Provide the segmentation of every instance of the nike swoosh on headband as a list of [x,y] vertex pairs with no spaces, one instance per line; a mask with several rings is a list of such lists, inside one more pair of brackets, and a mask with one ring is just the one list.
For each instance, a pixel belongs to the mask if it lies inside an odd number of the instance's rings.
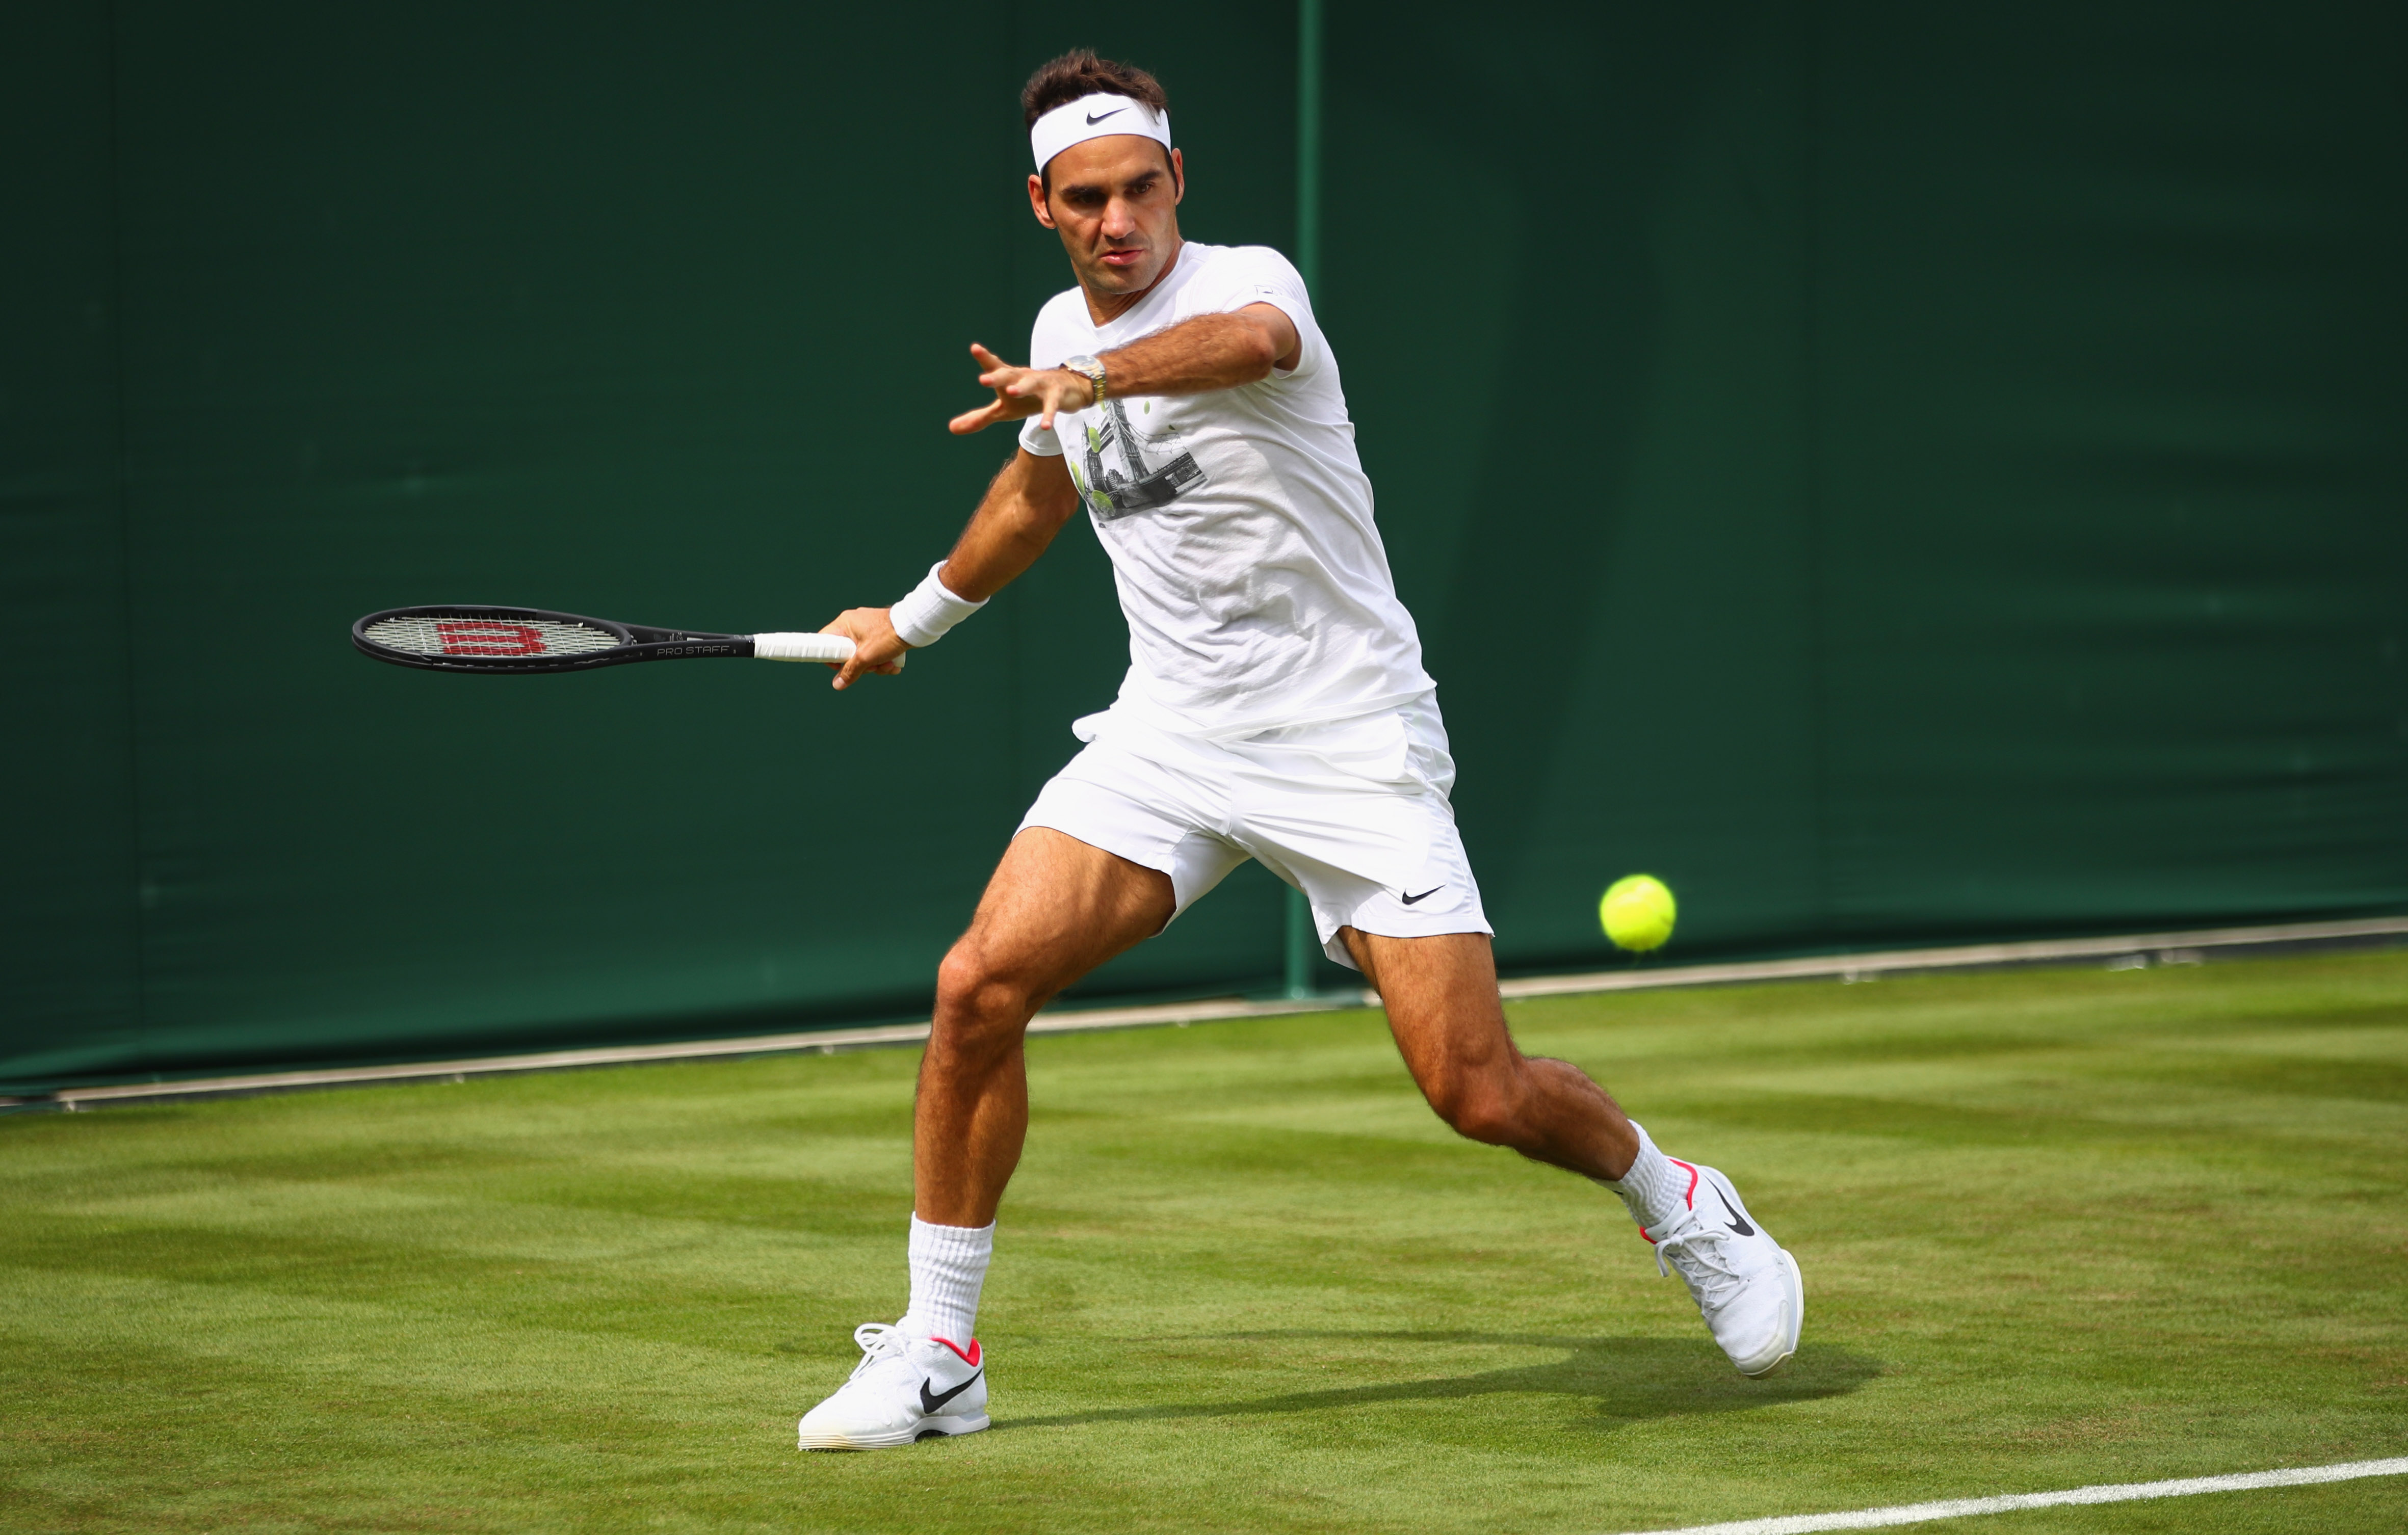
[[1088,115],[1085,120],[1087,125],[1093,125],[1127,108],[1116,108],[1099,115]]

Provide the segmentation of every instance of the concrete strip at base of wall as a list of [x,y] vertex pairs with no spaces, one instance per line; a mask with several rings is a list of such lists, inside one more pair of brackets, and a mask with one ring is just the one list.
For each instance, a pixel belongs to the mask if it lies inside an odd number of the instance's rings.
[[[1658,968],[1638,961],[1613,970],[1507,980],[1498,988],[1506,1000],[1667,987],[1827,979],[1854,983],[1904,973],[2103,963],[2112,969],[2183,964],[2243,954],[2380,945],[2408,940],[2408,916],[2125,936],[1852,954],[1732,964]],[[157,1103],[362,1084],[462,1081],[466,1078],[624,1065],[896,1046],[924,1042],[931,1026],[924,1023],[389,1065],[70,1088],[30,1098],[0,1098],[0,1108],[74,1112],[117,1104]],[[1309,998],[1262,1001],[1230,997],[1133,1007],[1041,1012],[1029,1027],[1034,1034],[1073,1033],[1377,1007],[1380,998],[1369,989],[1353,989]]]
[[1999,968],[2038,965],[2065,965],[2098,958],[2119,969],[2199,961],[2210,951],[2331,948],[2408,938],[2408,918],[2378,918],[2330,923],[2280,925],[2101,938],[2035,941],[1803,957],[1796,959],[1650,969],[1641,963],[1608,971],[1511,980],[1500,983],[1500,994],[1510,999],[1675,985],[1713,984],[1835,977],[1851,983],[1882,975],[1937,970]]

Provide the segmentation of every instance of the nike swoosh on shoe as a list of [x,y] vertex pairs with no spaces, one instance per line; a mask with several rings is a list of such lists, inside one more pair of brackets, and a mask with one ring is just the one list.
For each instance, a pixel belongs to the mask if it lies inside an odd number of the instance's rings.
[[972,1376],[941,1394],[932,1394],[928,1388],[932,1382],[924,1378],[919,1386],[923,1415],[932,1416],[978,1380],[982,1371],[975,1371]]
[[1736,1210],[1717,1187],[1715,1191],[1718,1201],[1724,1203],[1730,1227],[1736,1234],[1744,1237],[1756,1235],[1756,1230]]

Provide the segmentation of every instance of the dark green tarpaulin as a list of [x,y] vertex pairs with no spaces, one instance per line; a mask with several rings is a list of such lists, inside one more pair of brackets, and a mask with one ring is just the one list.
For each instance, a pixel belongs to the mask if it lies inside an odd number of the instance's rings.
[[[465,680],[374,667],[343,641],[351,617],[403,602],[499,600],[720,630],[815,626],[840,605],[892,599],[941,551],[1009,442],[947,438],[974,337],[1016,354],[1063,262],[1025,211],[1015,85],[1046,54],[1083,40],[1163,74],[1192,173],[1191,237],[1288,245],[1294,234],[1294,8],[1195,5],[1155,21],[1066,25],[1052,7],[15,7],[1,19],[0,571],[10,644],[0,1083],[717,1033],[910,1013],[1034,787],[1074,750],[1067,721],[1109,698],[1125,654],[1101,554],[1083,529],[905,680],[837,698],[803,667],[673,665],[551,680]],[[1684,897],[1675,954],[1696,956],[2408,911],[2408,12],[2376,4],[1440,6],[1331,4],[1322,294],[1403,593],[1419,616],[1463,771],[1456,801],[1509,968],[1601,964],[1595,896],[1614,874],[1652,868]],[[1261,986],[1280,967],[1280,890],[1253,869],[1092,983],[1091,994]]]

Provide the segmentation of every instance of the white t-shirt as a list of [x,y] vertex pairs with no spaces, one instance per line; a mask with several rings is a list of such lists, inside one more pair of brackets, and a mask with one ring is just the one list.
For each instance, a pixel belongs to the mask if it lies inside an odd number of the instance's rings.
[[1300,275],[1272,249],[1183,244],[1168,277],[1135,308],[1098,329],[1078,288],[1058,294],[1040,310],[1031,337],[1030,366],[1048,368],[1073,355],[1101,353],[1195,316],[1269,303],[1290,317],[1303,343],[1297,367],[1238,388],[1175,397],[1110,397],[1100,409],[1060,413],[1052,431],[1026,421],[1019,440],[1029,452],[1052,457],[1073,446],[1068,466],[1111,560],[1130,635],[1131,664],[1111,713],[1177,734],[1223,738],[1374,712],[1431,691],[1413,621],[1397,597],[1332,352],[1314,322]]

